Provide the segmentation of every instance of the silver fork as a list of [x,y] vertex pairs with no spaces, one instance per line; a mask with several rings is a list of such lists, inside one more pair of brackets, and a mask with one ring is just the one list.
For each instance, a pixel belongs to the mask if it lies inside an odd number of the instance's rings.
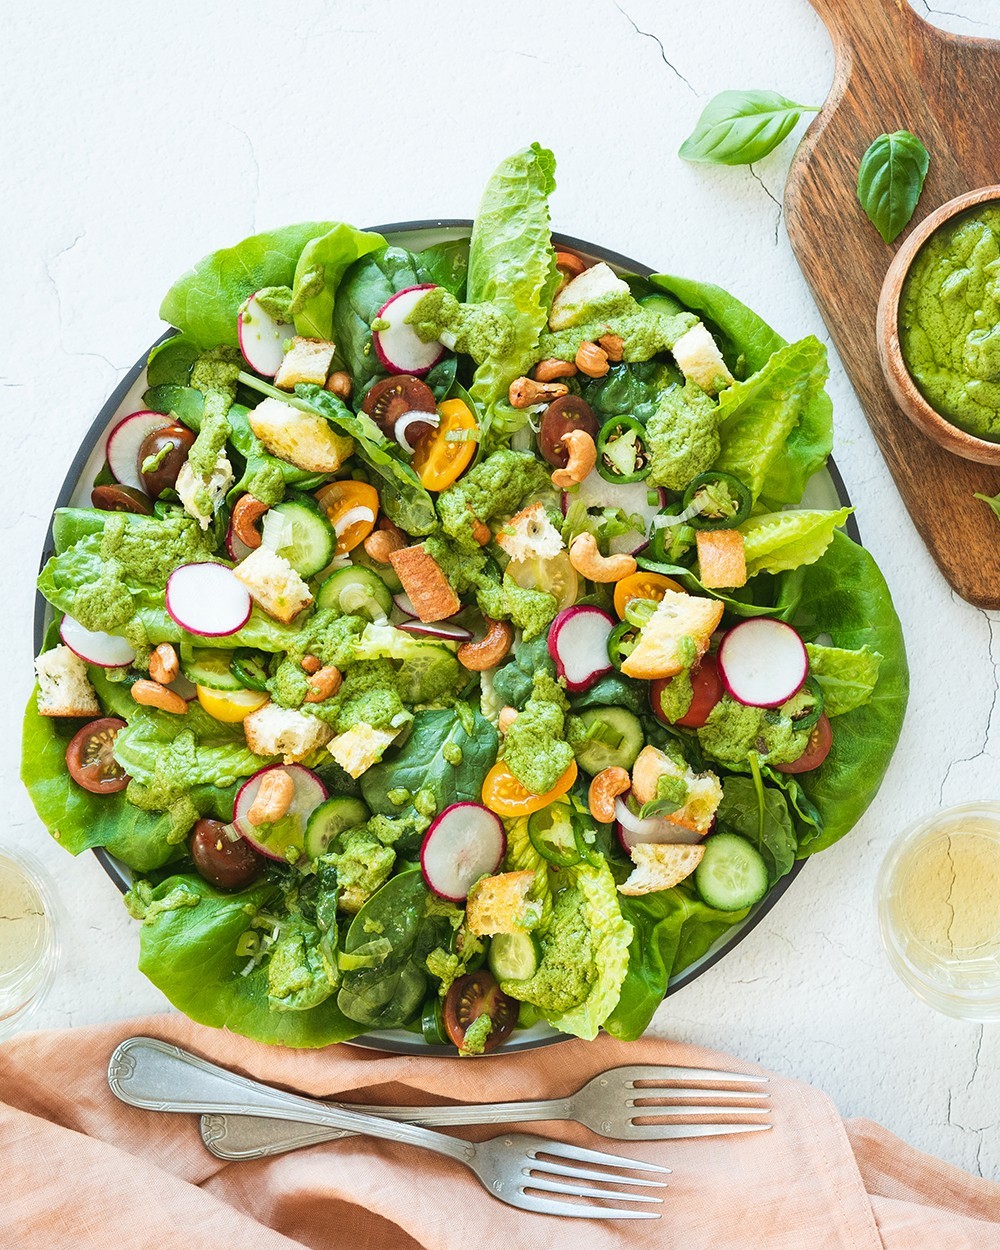
[[[468,1142],[410,1124],[392,1121],[294,1095],[238,1075],[167,1043],[147,1037],[132,1037],[117,1046],[109,1062],[107,1082],[118,1099],[140,1109],[189,1113],[252,1114],[267,1118],[295,1116],[303,1122],[427,1148],[463,1164],[471,1170],[490,1194],[511,1206],[530,1211],[562,1216],[602,1219],[659,1218],[659,1211],[627,1209],[601,1205],[604,1201],[641,1204],[662,1204],[661,1196],[630,1193],[582,1182],[664,1188],[667,1182],[621,1174],[623,1170],[667,1174],[670,1169],[623,1157],[589,1150],[523,1132],[496,1137],[481,1143]],[[558,1194],[585,1200],[580,1202],[557,1201],[546,1194]]]
[[[618,1140],[666,1140],[769,1130],[770,1122],[687,1122],[687,1117],[699,1115],[765,1115],[771,1107],[759,1104],[770,1097],[766,1092],[693,1088],[676,1082],[702,1082],[767,1084],[767,1078],[712,1069],[651,1065],[634,1065],[611,1069],[594,1078],[576,1092],[565,1098],[484,1105],[398,1107],[340,1103],[345,1109],[426,1126],[487,1125],[547,1120],[577,1121],[602,1136]],[[312,1124],[279,1121],[253,1116],[203,1115],[200,1128],[204,1144],[217,1157],[232,1161],[260,1158],[351,1135]],[[697,1105],[689,1101],[663,1106],[662,1099],[724,1099],[728,1105]],[[652,1118],[667,1121],[662,1123],[637,1123]],[[651,1082],[641,1088],[637,1082]]]

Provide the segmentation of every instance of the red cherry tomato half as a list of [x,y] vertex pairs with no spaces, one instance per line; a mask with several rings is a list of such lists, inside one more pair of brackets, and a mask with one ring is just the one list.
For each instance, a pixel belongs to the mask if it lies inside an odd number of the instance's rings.
[[468,1029],[481,1014],[489,1014],[494,1026],[485,1043],[485,1051],[489,1052],[497,1047],[509,1036],[517,1021],[519,1005],[516,1001],[503,993],[493,976],[484,968],[456,979],[450,988],[444,1003],[443,1016],[445,1031],[453,1044],[461,1049]]
[[826,760],[832,745],[832,730],[828,716],[823,712],[810,734],[805,751],[798,759],[788,763],[774,765],[776,770],[786,774],[799,774],[816,769]]
[[113,754],[114,740],[120,730],[125,728],[126,722],[119,718],[107,717],[90,722],[78,731],[71,740],[66,751],[67,768],[73,780],[83,788],[92,793],[102,795],[117,793],[125,789],[130,779]]
[[665,725],[675,724],[682,727],[695,729],[703,726],[724,692],[714,655],[705,654],[700,665],[692,674],[693,699],[686,714],[675,722],[668,721],[662,713],[660,698],[663,691],[673,678],[655,679],[650,685],[650,703],[655,718]]
[[211,884],[222,890],[240,890],[252,884],[264,869],[264,859],[242,838],[233,841],[227,836],[226,827],[222,822],[202,817],[193,828],[190,845],[191,856],[200,875]]

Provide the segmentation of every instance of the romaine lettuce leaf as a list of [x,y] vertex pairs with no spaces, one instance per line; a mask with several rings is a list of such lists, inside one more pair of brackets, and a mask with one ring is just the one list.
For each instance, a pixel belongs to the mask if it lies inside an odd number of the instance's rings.
[[539,929],[544,929],[550,922],[552,911],[553,897],[549,874],[549,864],[539,853],[530,840],[527,832],[528,816],[504,822],[507,833],[507,849],[504,867],[506,871],[531,871],[534,875],[534,881],[528,896],[540,905]]
[[362,257],[387,245],[385,239],[377,233],[363,231],[344,223],[336,223],[327,232],[308,241],[299,255],[291,284],[295,303],[294,322],[297,335],[330,341],[333,334],[333,314],[338,286],[350,265]]
[[870,698],[877,684],[882,656],[866,645],[856,651],[810,643],[806,647],[811,675],[816,678],[823,692],[825,713],[830,717],[843,715],[864,705]]
[[744,538],[748,579],[762,572],[777,573],[815,563],[829,547],[836,529],[844,524],[853,509],[845,507],[837,510],[795,510],[751,516],[739,528]]
[[141,785],[156,787],[164,785],[183,791],[200,784],[229,788],[240,778],[250,776],[269,761],[249,751],[241,724],[225,724],[208,715],[197,703],[192,702],[186,715],[180,717],[152,708],[136,706],[125,729],[121,730],[115,740],[115,757],[130,776]]

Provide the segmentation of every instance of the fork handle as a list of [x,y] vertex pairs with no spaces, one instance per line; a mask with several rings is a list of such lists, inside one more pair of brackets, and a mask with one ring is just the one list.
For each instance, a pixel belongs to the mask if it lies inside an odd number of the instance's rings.
[[430,1149],[470,1166],[476,1152],[476,1145],[406,1123],[400,1123],[302,1097],[238,1075],[175,1046],[147,1037],[128,1038],[113,1051],[108,1068],[108,1082],[113,1093],[122,1101],[139,1109],[211,1115],[246,1114],[272,1119],[295,1119],[303,1123],[370,1136]]

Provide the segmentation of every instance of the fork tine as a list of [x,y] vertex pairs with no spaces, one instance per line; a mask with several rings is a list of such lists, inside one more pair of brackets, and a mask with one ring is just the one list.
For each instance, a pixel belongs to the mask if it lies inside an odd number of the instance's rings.
[[609,1207],[589,1206],[579,1203],[562,1202],[531,1194],[519,1193],[516,1206],[529,1211],[560,1216],[593,1219],[659,1219],[661,1214],[659,1211],[633,1210],[621,1210]]
[[660,1104],[642,1105],[631,1104],[633,1110],[632,1121],[638,1118],[661,1117],[670,1117],[713,1114],[764,1115],[770,1114],[771,1106],[697,1106],[693,1105],[669,1106]]
[[767,1077],[722,1070],[668,1065],[632,1065],[615,1069],[604,1075],[620,1075],[626,1078],[627,1083],[638,1080],[704,1080],[749,1083],[768,1083]]
[[628,1158],[591,1150],[546,1138],[544,1143],[529,1147],[526,1152],[530,1158],[537,1158],[538,1153],[598,1164],[611,1167],[666,1173],[670,1173],[671,1169]]
[[721,1124],[667,1125],[640,1125],[632,1124],[627,1127],[628,1136],[627,1140],[673,1140],[720,1135],[730,1135],[768,1131],[773,1126],[769,1123],[739,1124]]
[[[719,1098],[742,1102],[750,1102],[770,1099],[770,1093],[766,1091],[749,1091],[726,1089],[701,1089],[684,1086],[666,1086],[652,1086],[632,1087],[635,1097],[627,1101],[627,1105],[635,1105],[638,1099],[662,1099]],[[683,1107],[688,1104],[678,1104]]]
[[640,1194],[632,1194],[616,1190],[608,1190],[582,1185],[573,1185],[532,1176],[524,1181],[524,1188],[581,1197],[608,1199],[638,1203],[662,1203],[662,1197]]
[[667,1183],[642,1177],[623,1177],[609,1176],[608,1172],[575,1167],[566,1166],[547,1160],[543,1162],[531,1159],[531,1163],[547,1174],[560,1175],[580,1179],[589,1179],[607,1182],[613,1180],[617,1183],[625,1183],[635,1186],[658,1187],[665,1187]]

